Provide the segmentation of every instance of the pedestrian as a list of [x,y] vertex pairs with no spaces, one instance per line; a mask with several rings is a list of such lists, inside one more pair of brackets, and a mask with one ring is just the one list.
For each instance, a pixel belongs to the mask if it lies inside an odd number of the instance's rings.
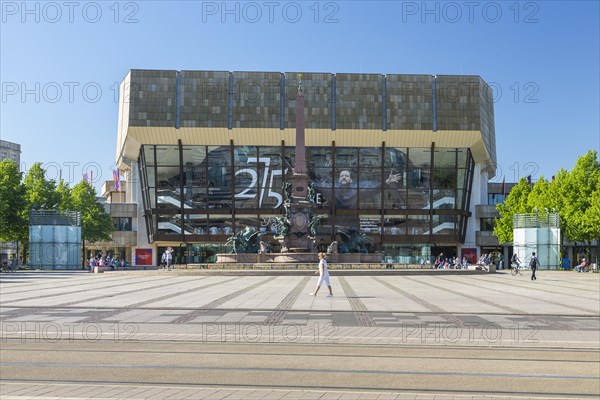
[[329,293],[327,297],[333,297],[332,288],[330,283],[330,279],[328,271],[328,265],[326,259],[326,254],[322,252],[318,254],[319,260],[318,271],[315,272],[315,275],[319,274],[319,277],[315,291],[309,295],[316,296],[322,284],[325,283],[329,289]]
[[97,264],[96,258],[92,257],[89,261],[89,272],[92,273],[94,272],[94,267],[98,265]]
[[537,257],[535,252],[532,252],[532,255],[530,260],[530,264],[529,264],[532,271],[531,281],[532,280],[537,280],[536,276],[535,275],[537,267],[540,265]]
[[577,272],[582,272],[586,266],[587,262],[585,258],[583,258],[582,257],[581,262],[577,267]]
[[167,270],[171,270],[172,268],[172,263],[173,257],[172,252],[173,254],[173,248],[169,246],[166,251],[165,253],[166,255],[166,268]]

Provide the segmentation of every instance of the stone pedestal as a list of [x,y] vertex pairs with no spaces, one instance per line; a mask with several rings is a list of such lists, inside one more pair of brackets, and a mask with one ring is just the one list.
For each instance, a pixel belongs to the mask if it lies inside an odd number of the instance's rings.
[[[260,254],[246,253],[217,254],[217,264],[239,263],[243,264],[262,263],[272,263],[276,264],[295,263],[318,263],[318,257],[316,252],[287,252],[283,253],[264,253]],[[367,253],[346,253],[342,254],[327,254],[327,261],[331,264],[337,263],[350,264],[377,264],[381,263],[381,254]]]

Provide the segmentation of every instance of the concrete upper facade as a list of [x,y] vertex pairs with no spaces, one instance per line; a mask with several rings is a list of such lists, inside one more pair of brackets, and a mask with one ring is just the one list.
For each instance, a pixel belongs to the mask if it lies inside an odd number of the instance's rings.
[[0,140],[0,161],[4,159],[11,159],[17,163],[20,168],[20,158],[21,148],[20,144],[10,142],[2,140]]
[[[491,176],[495,174],[496,156],[492,89],[478,76],[447,75],[443,76],[385,74],[301,73],[305,98],[306,146],[327,146],[334,142],[338,146],[379,146],[384,142],[387,147],[430,147],[434,141],[436,147],[470,148],[476,162],[483,165]],[[299,72],[254,72],[131,70],[121,84],[117,157],[119,164],[126,159],[138,159],[140,144],[175,144],[179,139],[185,144],[229,145],[232,140],[238,145],[268,145],[295,145],[295,100],[299,78]]]

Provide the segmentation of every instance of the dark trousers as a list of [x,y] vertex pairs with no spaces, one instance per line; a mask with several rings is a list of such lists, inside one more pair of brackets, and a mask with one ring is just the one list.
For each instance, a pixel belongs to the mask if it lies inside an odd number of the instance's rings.
[[535,280],[537,279],[535,275],[537,267],[533,267],[531,268],[532,272],[531,280]]

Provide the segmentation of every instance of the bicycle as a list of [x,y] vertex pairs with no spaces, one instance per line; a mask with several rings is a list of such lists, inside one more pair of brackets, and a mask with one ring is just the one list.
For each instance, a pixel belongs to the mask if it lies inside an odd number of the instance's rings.
[[523,276],[524,272],[523,271],[523,267],[516,263],[512,263],[511,266],[511,274],[512,276],[516,276],[518,274],[521,276]]

